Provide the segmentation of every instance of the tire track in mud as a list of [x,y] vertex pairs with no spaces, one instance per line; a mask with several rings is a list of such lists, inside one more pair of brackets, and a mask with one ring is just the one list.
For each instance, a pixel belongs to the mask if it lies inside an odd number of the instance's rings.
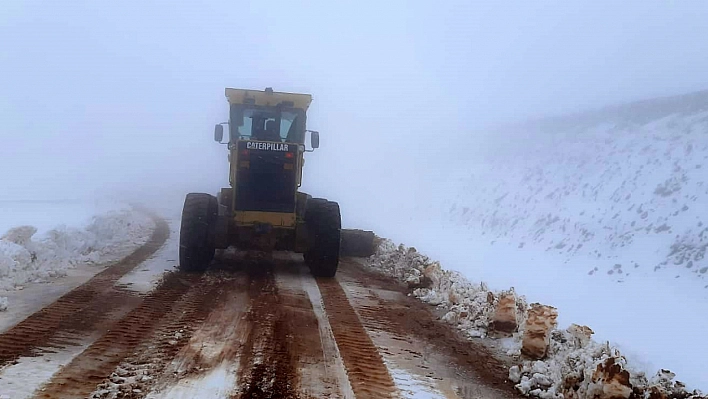
[[[145,297],[141,305],[135,308],[113,325],[109,331],[96,341],[53,376],[51,380],[36,392],[35,398],[85,398],[114,371],[121,361],[134,352],[137,347],[159,327],[161,320],[173,321],[165,318],[176,312],[181,313],[185,319],[194,318],[199,307],[189,296],[185,296],[190,289],[204,286],[199,283],[203,276],[183,274],[175,272],[167,275],[156,289]],[[199,298],[208,299],[208,296],[200,295]],[[180,301],[184,296],[188,301]]]
[[0,368],[15,361],[22,356],[34,356],[41,355],[44,348],[61,348],[74,342],[66,336],[94,331],[106,319],[121,308],[136,306],[136,301],[130,299],[130,295],[114,288],[116,281],[153,255],[166,241],[170,233],[169,227],[166,221],[154,215],[150,215],[155,224],[155,228],[149,240],[131,254],[97,274],[85,283],[64,295],[54,302],[31,315],[0,335]]
[[[334,398],[353,397],[343,364],[324,312],[316,283],[307,268],[292,259],[281,267],[277,267],[275,279],[282,302],[282,310],[294,336],[290,345],[291,356],[297,367],[298,392],[300,397],[311,398]],[[309,291],[316,291],[314,302]],[[314,309],[318,306],[319,313]]]
[[[249,331],[245,318],[249,302],[247,290],[249,286],[246,273],[237,273],[224,276],[232,281],[226,285],[227,290],[218,297],[208,317],[195,330],[177,354],[156,377],[157,382],[151,382],[151,393],[147,396],[152,399],[169,399],[202,397],[207,398],[226,397],[235,385],[237,372],[239,367],[238,358]],[[213,384],[214,378],[219,380],[220,384]],[[108,394],[107,398],[113,398]]]
[[[218,305],[222,303],[227,295],[232,294],[245,286],[243,273],[227,274],[220,271],[215,272],[209,271],[195,286],[191,288],[177,304],[167,313],[148,339],[139,344],[132,354],[123,360],[104,381],[97,386],[90,398],[100,398],[127,397],[134,399],[141,398],[147,395],[170,364],[190,343],[193,336],[210,316]],[[200,363],[198,352],[194,361],[179,377],[206,366]]]
[[390,374],[373,342],[362,325],[356,312],[350,303],[338,280],[318,278],[317,281],[332,330],[346,369],[352,389],[357,399],[394,397],[397,390]]
[[238,382],[239,388],[229,397],[242,399],[251,398],[255,399],[264,398],[300,398],[296,391],[297,375],[291,351],[291,342],[294,338],[286,316],[282,308],[283,302],[278,291],[272,269],[259,269],[253,267],[248,271],[251,278],[249,293],[252,299],[252,305],[246,317],[251,326],[251,329],[241,355]]
[[[450,382],[456,395],[461,398],[495,397],[516,398],[522,397],[507,380],[508,368],[489,348],[461,336],[459,332],[444,322],[432,311],[433,307],[407,295],[410,290],[393,279],[368,270],[353,260],[343,258],[339,276],[342,284],[346,285],[365,327],[384,334],[390,341],[391,345],[387,345],[390,356],[401,360],[416,369],[414,373],[445,384]],[[455,365],[454,369],[449,368],[450,363]]]

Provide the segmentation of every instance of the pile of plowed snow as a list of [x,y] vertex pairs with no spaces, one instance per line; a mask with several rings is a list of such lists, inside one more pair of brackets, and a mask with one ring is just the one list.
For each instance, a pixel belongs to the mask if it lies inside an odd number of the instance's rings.
[[536,304],[528,306],[524,297],[516,294],[513,289],[508,291],[492,291],[483,283],[472,283],[459,273],[442,269],[439,263],[411,248],[395,244],[389,240],[382,240],[377,251],[368,261],[369,267],[404,282],[412,289],[412,295],[429,304],[436,306],[445,312],[443,320],[453,325],[470,338],[489,337],[494,331],[494,318],[503,298],[513,298],[511,319],[513,327],[509,337],[499,339],[510,355],[518,360],[518,364],[510,368],[509,378],[524,395],[545,398],[628,398],[632,395],[637,398],[707,398],[699,391],[688,392],[683,384],[675,380],[675,375],[667,370],[660,370],[652,377],[630,364],[617,348],[607,343],[598,343],[591,339],[592,330],[584,326],[572,325],[566,330],[556,329],[555,316],[542,321],[549,326],[546,351],[540,360],[533,360],[522,354],[522,345],[530,308],[535,306],[550,309],[552,314],[555,308]]
[[[48,231],[40,236],[35,236],[37,229],[32,226],[21,226],[10,229],[0,239],[0,290],[11,290],[20,288],[28,283],[49,281],[54,278],[64,276],[67,270],[79,264],[103,264],[120,259],[148,240],[154,228],[154,222],[145,214],[131,210],[123,209],[93,217],[91,222],[83,229],[72,228],[61,226]],[[0,309],[7,308],[7,301],[0,298]]]

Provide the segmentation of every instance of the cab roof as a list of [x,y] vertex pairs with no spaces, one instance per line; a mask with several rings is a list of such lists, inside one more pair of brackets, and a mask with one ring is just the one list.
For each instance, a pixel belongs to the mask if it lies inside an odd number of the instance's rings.
[[280,92],[274,92],[271,88],[267,88],[263,91],[257,90],[225,88],[225,94],[230,104],[246,104],[264,106],[276,106],[280,104],[286,107],[303,109],[307,110],[312,100],[311,94],[304,94]]

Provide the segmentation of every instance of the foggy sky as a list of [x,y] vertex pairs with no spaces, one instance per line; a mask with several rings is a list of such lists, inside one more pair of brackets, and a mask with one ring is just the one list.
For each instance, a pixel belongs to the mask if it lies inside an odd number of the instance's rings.
[[626,101],[708,88],[708,1],[452,1],[262,2],[221,1],[201,2],[139,1],[9,1],[0,2],[0,184],[0,198],[56,197],[61,198],[119,192],[123,193],[209,191],[226,183],[226,150],[211,140],[213,125],[229,118],[223,90],[226,86],[312,93],[314,98],[307,127],[322,131],[322,148],[307,158],[305,190],[346,203],[349,220],[375,206],[392,207],[392,199],[416,195],[427,179],[435,179],[444,160],[445,149],[490,125],[540,115],[555,114]]

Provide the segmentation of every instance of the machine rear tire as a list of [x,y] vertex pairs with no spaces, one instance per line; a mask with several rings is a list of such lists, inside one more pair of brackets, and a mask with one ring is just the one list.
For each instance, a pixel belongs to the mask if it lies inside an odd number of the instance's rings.
[[338,203],[321,199],[309,199],[305,216],[310,244],[308,251],[304,255],[305,261],[314,276],[319,277],[334,277],[338,268],[341,239],[341,220],[340,209]]
[[205,270],[214,258],[215,250],[215,241],[216,221],[218,214],[218,199],[212,195],[201,193],[191,193],[186,195],[182,216],[180,234],[179,269],[188,272],[201,272]]

